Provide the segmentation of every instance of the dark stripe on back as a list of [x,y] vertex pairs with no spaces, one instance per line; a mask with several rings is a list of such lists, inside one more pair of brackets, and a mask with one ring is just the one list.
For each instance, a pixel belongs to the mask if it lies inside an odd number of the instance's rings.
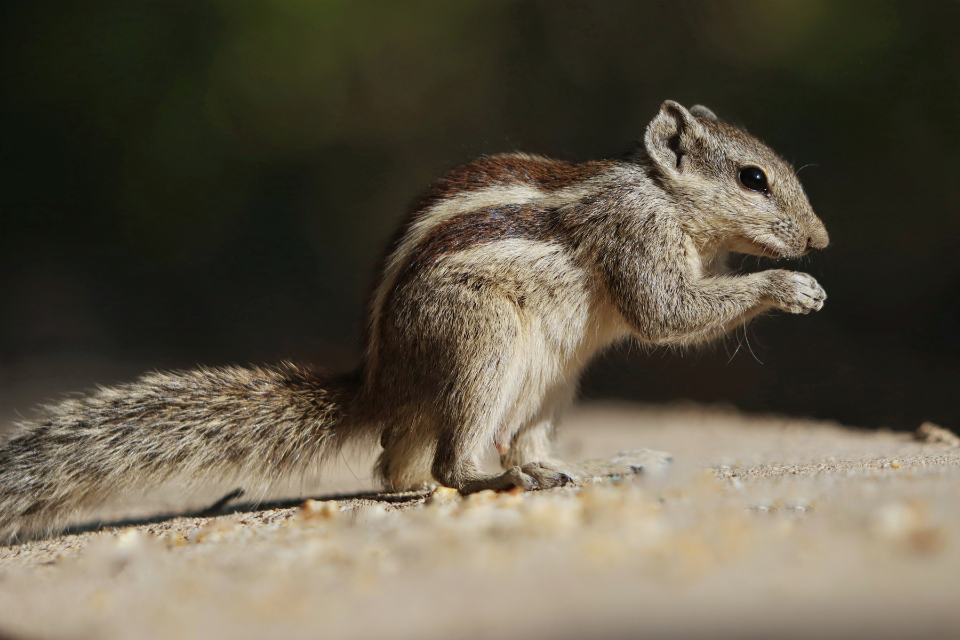
[[482,158],[454,168],[437,180],[413,203],[388,243],[387,250],[378,264],[377,275],[372,291],[376,291],[383,277],[388,258],[398,249],[413,223],[422,212],[444,199],[462,192],[474,191],[489,187],[513,184],[525,184],[549,191],[554,191],[597,176],[616,164],[616,161],[602,160],[573,163],[538,157],[520,157],[509,155],[501,155]]
[[556,239],[557,229],[553,211],[529,205],[499,205],[464,213],[450,218],[436,225],[425,239],[413,248],[406,263],[398,275],[394,287],[394,292],[405,285],[418,274],[429,268],[443,257],[484,244],[510,239],[545,241]]
[[580,163],[572,163],[544,158],[521,157],[506,155],[483,158],[466,164],[450,171],[433,183],[414,204],[411,212],[415,215],[444,199],[462,192],[474,191],[489,187],[513,184],[524,184],[548,191],[558,190],[599,175],[612,165],[611,161],[592,161]]

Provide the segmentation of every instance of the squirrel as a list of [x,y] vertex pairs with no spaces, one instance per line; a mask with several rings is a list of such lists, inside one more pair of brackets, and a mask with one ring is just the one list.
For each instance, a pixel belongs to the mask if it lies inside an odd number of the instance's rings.
[[[688,346],[716,339],[769,309],[801,314],[821,309],[826,293],[811,275],[777,268],[738,275],[725,266],[730,252],[791,259],[828,245],[828,236],[790,165],[762,142],[700,105],[688,109],[666,100],[633,150],[618,159],[571,163],[520,153],[484,157],[449,172],[431,185],[411,209],[387,252],[369,306],[361,366],[351,374],[325,375],[305,366],[232,367],[156,373],[45,407],[0,447],[0,537],[61,529],[77,511],[100,505],[124,490],[150,488],[171,480],[188,485],[210,480],[266,485],[278,478],[314,469],[348,443],[383,446],[374,471],[385,489],[398,490],[441,484],[465,493],[516,487],[531,490],[581,482],[595,476],[632,474],[661,457],[646,450],[624,452],[608,460],[566,462],[555,456],[551,445],[558,415],[572,402],[583,367],[602,349],[630,338],[648,346]],[[483,473],[479,457],[491,443],[499,451],[503,473]]]

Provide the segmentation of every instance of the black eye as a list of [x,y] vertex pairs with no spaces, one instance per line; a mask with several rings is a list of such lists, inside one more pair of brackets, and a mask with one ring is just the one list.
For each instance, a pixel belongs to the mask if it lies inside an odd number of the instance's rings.
[[738,177],[741,184],[748,189],[762,193],[769,193],[769,188],[766,175],[762,170],[756,167],[746,167],[740,170]]

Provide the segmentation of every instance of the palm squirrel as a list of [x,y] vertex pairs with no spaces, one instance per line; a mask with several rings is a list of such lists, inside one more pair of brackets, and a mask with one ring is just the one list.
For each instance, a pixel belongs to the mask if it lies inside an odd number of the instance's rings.
[[[804,314],[822,307],[826,294],[811,275],[780,269],[733,275],[724,265],[730,252],[772,257],[799,257],[829,241],[791,166],[760,141],[700,105],[689,109],[667,100],[646,129],[642,142],[621,159],[569,163],[518,153],[486,157],[454,169],[434,183],[410,211],[387,254],[369,308],[362,365],[354,373],[330,377],[299,366],[203,368],[194,371],[147,374],[137,380],[47,406],[0,447],[0,537],[62,528],[77,511],[101,504],[122,491],[150,488],[164,482],[191,484],[214,480],[266,486],[280,477],[313,469],[349,442],[383,445],[375,470],[385,488],[396,490],[439,483],[462,491],[547,488],[598,476],[636,473],[652,457],[648,451],[625,452],[611,459],[569,463],[555,457],[550,446],[558,414],[572,401],[583,367],[604,347],[631,338],[647,346],[699,344],[721,336],[768,309]],[[479,456],[491,443],[497,448],[505,472],[492,476],[481,471]]]

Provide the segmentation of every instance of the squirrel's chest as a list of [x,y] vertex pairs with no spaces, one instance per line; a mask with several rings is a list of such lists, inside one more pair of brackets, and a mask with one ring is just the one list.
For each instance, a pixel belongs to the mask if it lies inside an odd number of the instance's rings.
[[683,239],[684,262],[689,275],[696,279],[726,275],[731,271],[728,265],[728,252],[724,250],[700,246],[691,238],[685,235]]

